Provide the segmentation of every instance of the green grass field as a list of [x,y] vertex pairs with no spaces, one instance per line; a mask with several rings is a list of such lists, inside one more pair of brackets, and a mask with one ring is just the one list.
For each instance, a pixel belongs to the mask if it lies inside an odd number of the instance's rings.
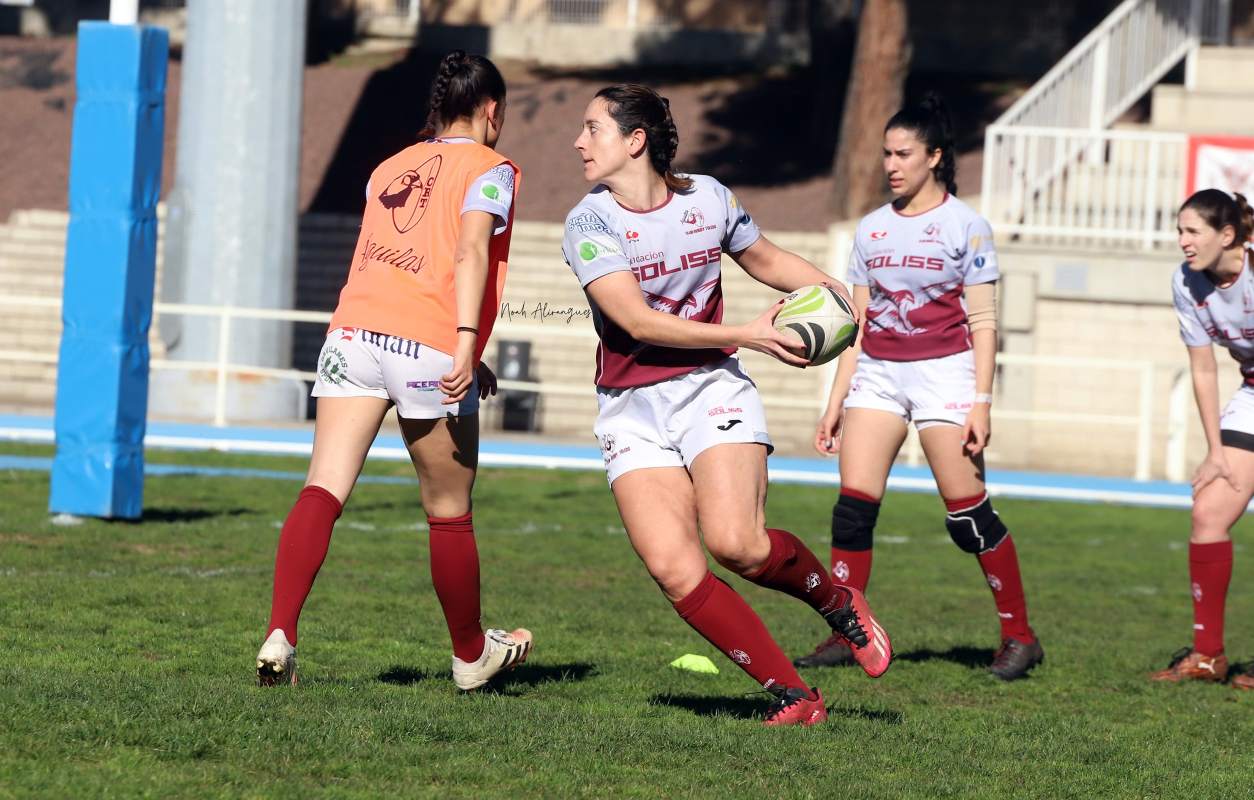
[[[891,494],[881,514],[870,597],[893,640],[898,658],[886,677],[872,682],[855,669],[815,670],[806,674],[828,697],[830,722],[814,729],[767,730],[759,723],[766,701],[750,680],[680,621],[631,553],[601,474],[487,469],[476,492],[476,518],[483,573],[485,623],[534,630],[538,648],[496,691],[459,697],[450,680],[447,635],[429,579],[416,485],[360,485],[347,508],[301,622],[301,685],[263,691],[254,685],[252,659],[264,632],[277,531],[300,485],[289,481],[185,476],[148,479],[143,524],[91,522],[60,528],[46,514],[48,476],[39,472],[0,471],[0,796],[475,797],[1239,798],[1254,793],[1254,699],[1222,686],[1151,686],[1143,676],[1190,639],[1185,512],[1002,500],[998,506],[1018,542],[1034,625],[1048,652],[1046,663],[1027,680],[1003,685],[984,672],[997,638],[996,614],[976,562],[949,543],[936,497]],[[770,521],[804,537],[825,562],[832,492],[780,485],[770,493]],[[728,581],[747,596],[789,653],[807,651],[824,632],[821,620],[799,602],[736,579]],[[1229,656],[1254,658],[1254,564],[1239,543],[1228,617]],[[303,471],[303,460],[153,452],[148,460]],[[666,665],[684,652],[708,655],[721,667],[717,677],[681,672]],[[370,464],[368,474],[408,476],[406,464]],[[50,455],[48,448],[4,445],[5,454]]]

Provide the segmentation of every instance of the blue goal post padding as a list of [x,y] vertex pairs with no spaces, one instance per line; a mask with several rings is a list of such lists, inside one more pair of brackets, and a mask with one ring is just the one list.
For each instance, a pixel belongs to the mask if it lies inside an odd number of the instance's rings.
[[138,518],[142,515],[143,456],[149,369],[148,333],[152,317],[157,233],[156,209],[161,183],[168,39],[165,29],[84,21],[78,28],[76,91],[70,161],[69,208],[55,419],[56,449],[51,476],[50,511],[113,518]]

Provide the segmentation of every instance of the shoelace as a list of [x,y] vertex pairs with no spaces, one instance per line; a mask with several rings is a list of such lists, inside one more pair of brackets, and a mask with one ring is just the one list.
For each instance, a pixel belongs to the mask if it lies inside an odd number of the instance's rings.
[[809,692],[799,688],[790,688],[781,687],[763,690],[775,698],[768,708],[766,718],[771,719],[801,701],[809,698]]
[[848,595],[845,604],[824,615],[834,631],[844,637],[848,642],[857,647],[865,647],[868,642],[868,637],[853,606],[852,595]]

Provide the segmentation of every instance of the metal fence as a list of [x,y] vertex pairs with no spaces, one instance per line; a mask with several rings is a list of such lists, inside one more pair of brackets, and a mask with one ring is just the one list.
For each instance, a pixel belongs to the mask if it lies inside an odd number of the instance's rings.
[[[1155,425],[1154,406],[1156,378],[1162,370],[1170,370],[1172,375],[1165,459],[1167,477],[1180,481],[1185,476],[1188,423],[1191,412],[1188,372],[1172,365],[1143,360],[1081,358],[999,353],[998,366],[1063,367],[1074,372],[1093,371],[1103,375],[1121,371],[1135,376],[1135,396],[1127,405],[1136,412],[1123,414],[1079,414],[1069,410],[993,408],[993,420],[1016,421],[1070,428],[1089,425],[1101,428],[1125,428],[1136,441],[1133,477],[1142,481],[1151,477]],[[327,324],[332,316],[325,312],[164,303],[155,303],[154,311],[161,315],[194,315],[218,318],[217,358],[212,361],[185,361],[155,358],[149,363],[152,370],[204,371],[215,373],[214,425],[228,425],[227,398],[229,378],[241,375],[312,381],[317,377],[313,371],[263,367],[232,362],[229,357],[233,320],[270,320]],[[542,395],[566,395],[586,398],[591,407],[596,403],[587,383],[570,384],[499,379],[499,389],[533,392]],[[511,336],[543,342],[558,337],[596,338],[590,329],[535,325],[511,325]],[[0,362],[30,362],[56,365],[57,353],[0,347]],[[818,409],[815,399],[781,396],[763,387],[763,403],[769,408]],[[59,309],[59,298],[8,295],[0,297],[0,306]],[[914,466],[922,462],[922,453],[913,430],[902,453],[906,461]]]
[[1226,41],[1230,27],[1230,0],[1126,0],[986,130],[981,210],[997,230],[1037,239],[1148,249],[1173,242],[1168,208],[1178,201],[1184,188],[1184,135],[1105,130],[1183,59],[1186,67],[1186,85],[1194,82],[1196,52],[1202,43]]

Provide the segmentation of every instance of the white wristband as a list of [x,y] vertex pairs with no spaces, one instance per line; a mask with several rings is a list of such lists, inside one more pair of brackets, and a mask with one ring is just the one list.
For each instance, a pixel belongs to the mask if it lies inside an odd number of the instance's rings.
[[986,404],[991,405],[993,398],[991,394],[987,393],[977,393],[974,398],[974,404]]

